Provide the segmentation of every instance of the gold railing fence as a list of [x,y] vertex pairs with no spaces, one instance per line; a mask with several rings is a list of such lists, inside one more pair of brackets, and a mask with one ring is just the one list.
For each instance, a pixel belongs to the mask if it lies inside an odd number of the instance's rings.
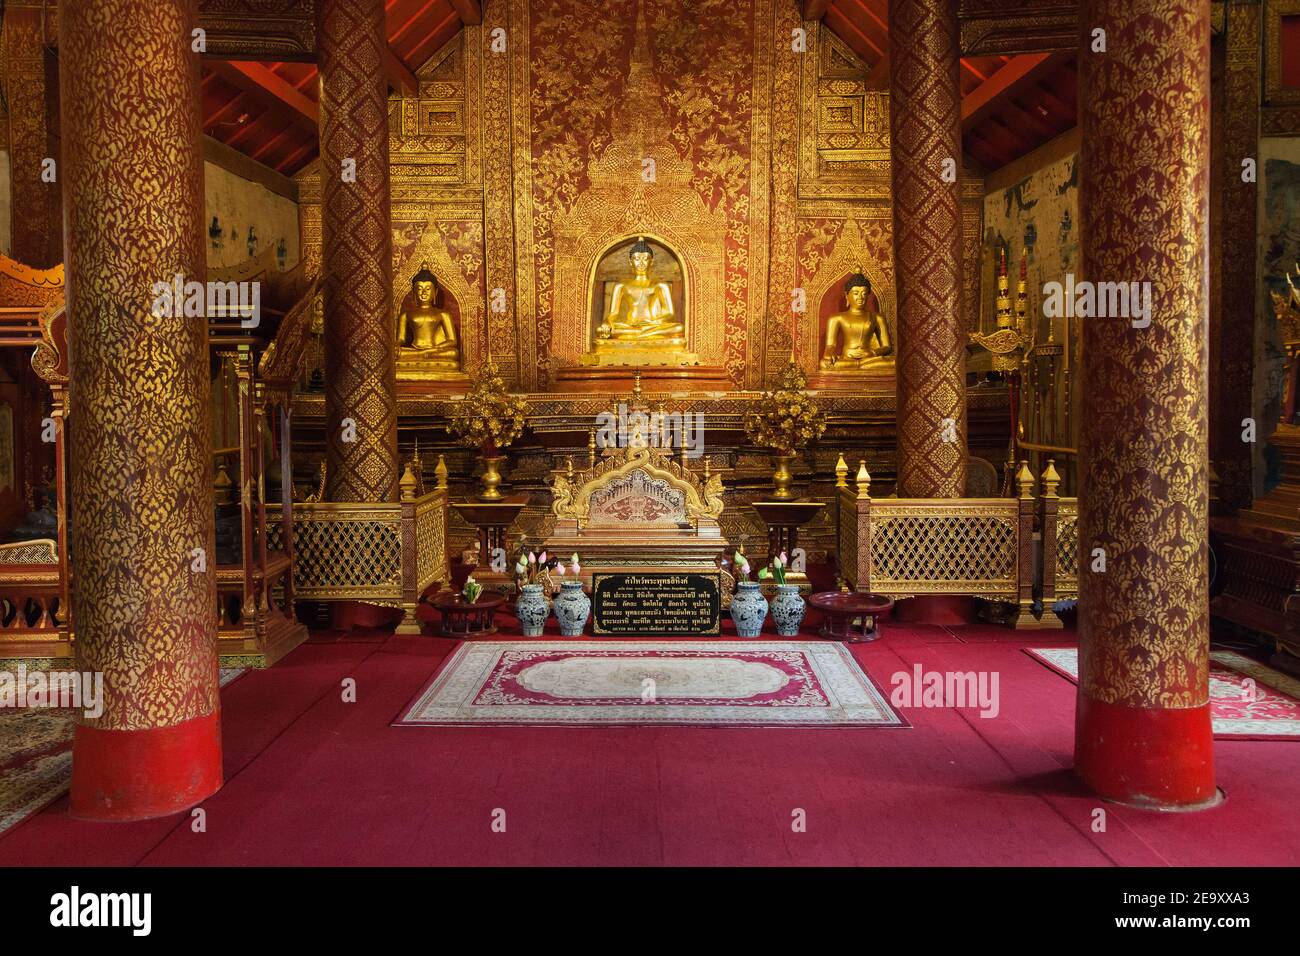
[[[294,593],[299,600],[334,601],[352,600],[404,609],[406,614],[397,632],[418,633],[415,612],[421,596],[435,584],[451,580],[446,543],[447,489],[436,489],[424,495],[389,503],[294,502]],[[278,522],[267,522],[270,546],[280,547]],[[268,505],[269,516],[278,517],[281,505]]]
[[[1078,598],[1077,499],[1056,496],[1059,478],[1050,459],[1042,474],[1042,494],[1034,496],[1036,481],[1023,461],[1016,476],[1019,498],[872,499],[865,465],[860,469],[856,486],[841,485],[838,498],[839,562],[841,576],[853,589],[901,598],[928,595],[967,595],[1017,605],[1016,628],[1062,626],[1052,609],[1054,601]],[[1042,601],[1042,615],[1034,615],[1035,601]]]

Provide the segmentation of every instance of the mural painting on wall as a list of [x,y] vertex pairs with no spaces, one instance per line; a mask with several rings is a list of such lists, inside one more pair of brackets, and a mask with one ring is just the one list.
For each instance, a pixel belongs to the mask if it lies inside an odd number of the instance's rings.
[[1300,346],[1300,280],[1300,151],[1288,142],[1274,140],[1294,155],[1289,158],[1267,158],[1264,163],[1263,209],[1260,219],[1260,267],[1262,284],[1269,294],[1260,298],[1260,309],[1264,310],[1266,321],[1257,323],[1256,362],[1256,408],[1264,422],[1275,422],[1282,413],[1285,399],[1287,354]]
[[[1065,275],[1078,272],[1079,239],[1076,227],[1078,206],[1078,179],[1077,154],[1073,153],[1037,170],[1005,188],[990,192],[985,198],[984,219],[984,239],[981,260],[981,330],[988,332],[993,330],[997,289],[996,274],[1000,253],[1005,250],[1009,273],[1014,281],[1022,253],[1027,257],[1029,304],[1032,314],[1042,315],[1038,306],[1044,282],[1065,282]],[[1044,327],[1039,330],[1044,338],[1048,330]]]

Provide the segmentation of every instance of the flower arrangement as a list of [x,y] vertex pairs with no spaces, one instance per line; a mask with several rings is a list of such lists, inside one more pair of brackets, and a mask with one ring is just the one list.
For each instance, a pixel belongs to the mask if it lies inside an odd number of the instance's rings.
[[[526,552],[521,549],[516,559],[514,570],[516,581],[519,586],[544,583],[541,576],[548,571],[552,571],[561,576],[566,573],[566,567],[558,557],[549,556],[545,550],[539,555],[531,551]],[[577,575],[581,570],[578,553],[571,555],[571,561],[567,570]]]
[[738,550],[734,552],[732,561],[736,580],[748,580],[751,568],[747,558],[742,551]]
[[807,394],[807,378],[801,369],[791,360],[782,370],[777,388],[763,393],[762,397],[745,417],[746,435],[757,444],[771,448],[783,454],[791,454],[796,449],[820,437],[826,428],[825,414]]
[[467,578],[462,590],[461,595],[466,603],[473,604],[482,592],[482,585],[476,582],[472,575]]
[[527,402],[523,397],[509,393],[495,363],[490,359],[479,367],[470,391],[464,400],[457,403],[450,419],[449,428],[463,445],[481,448],[489,455],[507,447],[523,433],[527,412]]
[[785,569],[788,564],[788,557],[785,551],[774,557],[770,566],[759,571],[758,576],[759,580],[775,579],[777,585],[782,586],[786,583]]

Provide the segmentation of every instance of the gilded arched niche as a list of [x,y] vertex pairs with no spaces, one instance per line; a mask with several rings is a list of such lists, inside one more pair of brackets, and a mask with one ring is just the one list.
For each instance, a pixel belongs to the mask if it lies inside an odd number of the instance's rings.
[[844,282],[859,270],[870,280],[877,307],[886,321],[891,343],[897,343],[897,328],[895,314],[895,291],[878,259],[868,247],[860,231],[850,224],[836,241],[829,254],[822,259],[812,279],[806,283],[808,307],[807,319],[801,324],[798,353],[800,366],[810,372],[816,371],[822,355],[827,318],[845,308]]
[[394,272],[394,305],[392,315],[393,333],[396,337],[397,321],[402,309],[415,304],[411,283],[413,277],[420,269],[425,262],[437,280],[438,288],[435,304],[451,314],[460,348],[461,368],[465,370],[477,366],[483,349],[482,334],[484,320],[482,295],[472,290],[461,268],[449,255],[444,237],[432,221],[422,232],[417,242],[411,246],[402,262]]
[[650,247],[653,257],[649,275],[652,281],[668,283],[676,320],[686,323],[688,338],[691,333],[691,322],[686,310],[689,299],[689,275],[681,255],[663,238],[649,233],[642,233],[615,241],[605,248],[593,263],[589,285],[591,291],[588,332],[588,349],[594,342],[595,331],[609,313],[615,286],[633,274],[629,253],[639,239],[643,238]]

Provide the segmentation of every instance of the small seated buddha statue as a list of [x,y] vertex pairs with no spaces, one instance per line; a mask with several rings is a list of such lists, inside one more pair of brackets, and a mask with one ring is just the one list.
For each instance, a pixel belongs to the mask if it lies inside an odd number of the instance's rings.
[[859,271],[846,281],[844,288],[847,309],[830,317],[827,325],[826,340],[820,366],[823,371],[845,372],[892,368],[894,363],[887,325],[882,315],[875,310],[870,281]]
[[615,283],[608,312],[596,328],[593,352],[584,357],[584,364],[601,365],[677,365],[698,364],[698,357],[686,351],[686,329],[675,313],[671,289],[667,282],[657,281],[650,275],[655,253],[643,237],[639,237],[628,253],[633,274]]
[[398,358],[399,372],[413,373],[409,377],[441,377],[438,373],[460,374],[460,352],[451,313],[436,306],[438,287],[436,279],[426,263],[422,263],[421,268],[412,278],[413,305],[402,309],[397,322]]

